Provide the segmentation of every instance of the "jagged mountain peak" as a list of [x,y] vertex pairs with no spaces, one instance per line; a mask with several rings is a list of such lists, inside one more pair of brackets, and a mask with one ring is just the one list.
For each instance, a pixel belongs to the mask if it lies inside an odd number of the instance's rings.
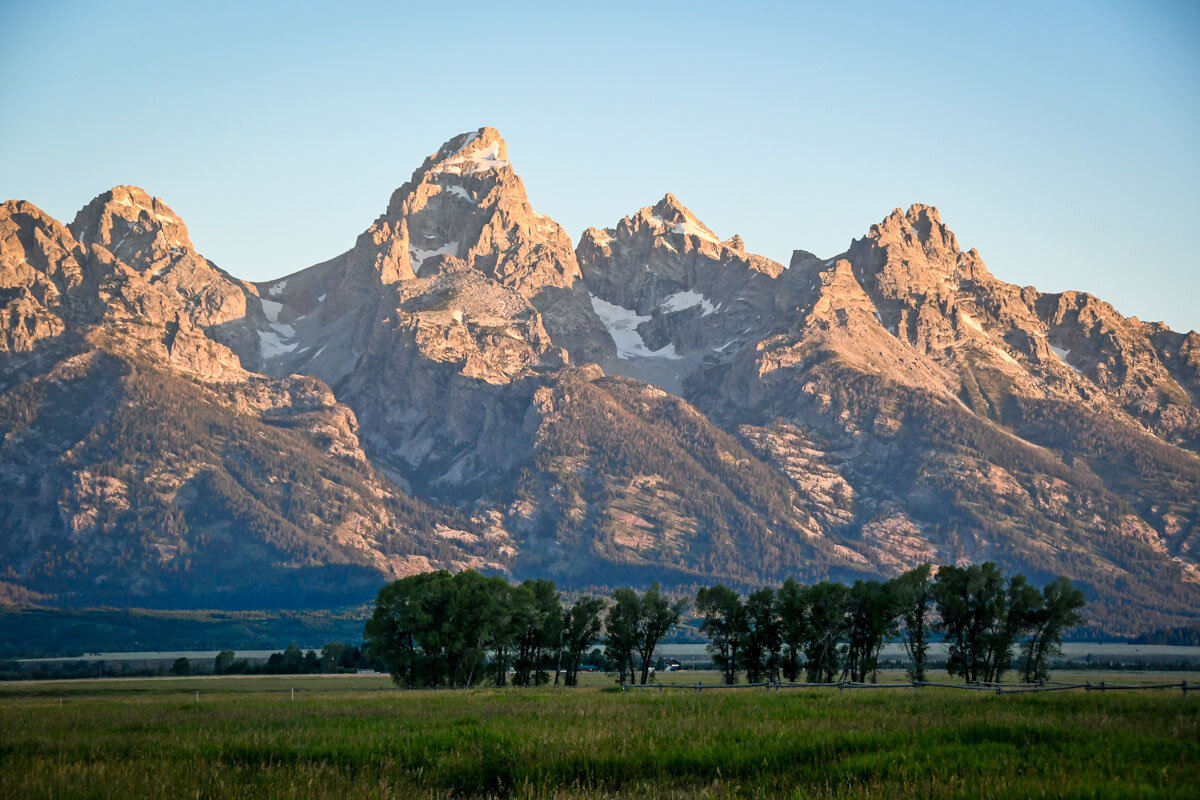
[[486,126],[473,131],[462,133],[448,140],[433,154],[428,158],[421,170],[435,169],[452,172],[472,171],[511,168],[507,160],[507,144],[497,129]]
[[[300,542],[316,564],[370,563],[375,576],[466,565],[599,581],[628,579],[627,567],[655,577],[763,582],[784,576],[885,575],[919,562],[995,559],[1022,569],[1066,571],[1108,592],[1122,582],[1157,587],[1132,605],[1194,615],[1200,514],[1191,501],[1200,483],[1200,338],[1127,318],[1088,294],[1047,295],[993,279],[974,250],[963,252],[935,206],[897,208],[831,259],[796,250],[789,268],[748,252],[740,235],[722,240],[672,193],[605,228],[588,228],[575,251],[558,223],[533,210],[499,131],[486,127],[452,137],[427,158],[347,253],[257,287],[231,279],[193,250],[185,225],[166,204],[135,186],[113,187],[81,210],[69,231],[29,203],[8,202],[0,212],[0,440],[0,528],[58,537],[114,584],[127,579],[107,542],[141,553],[120,531],[157,534],[139,568],[146,576],[211,535],[212,575],[240,574],[236,559],[269,577]],[[37,573],[34,538],[0,540],[27,585],[58,590],[76,577]],[[447,517],[404,505],[404,492],[457,508]],[[28,374],[47,397],[39,420],[29,416]],[[49,420],[88,425],[68,435],[44,429]],[[233,530],[265,554],[229,548]],[[167,441],[149,460],[136,447]],[[94,428],[119,411],[122,423]],[[264,547],[285,545],[278,560]]]
[[674,253],[701,253],[711,259],[722,260],[725,250],[731,251],[743,260],[750,259],[759,271],[776,274],[784,268],[765,258],[746,253],[745,242],[739,234],[723,240],[672,193],[668,193],[653,206],[646,206],[619,221],[616,226],[608,228],[588,227],[582,234],[579,247],[600,248],[610,247],[617,240],[636,249],[659,248]]
[[351,255],[351,270],[369,281],[388,284],[425,276],[445,261],[438,256],[452,256],[496,280],[531,297],[546,287],[570,288],[579,276],[570,239],[558,223],[532,209],[523,183],[508,160],[506,143],[495,128],[486,127],[451,138],[415,170],[409,180],[393,192],[383,215],[361,236]]
[[135,267],[145,249],[193,249],[187,228],[179,216],[161,199],[136,186],[122,184],[100,194],[78,212],[69,227],[77,239],[84,245],[97,244],[105,247],[118,257],[132,262]]
[[959,250],[957,238],[942,221],[939,210],[934,206],[914,202],[906,211],[896,207],[884,220],[871,226],[866,238],[884,244],[908,244],[924,247],[928,247],[941,251],[955,252]]

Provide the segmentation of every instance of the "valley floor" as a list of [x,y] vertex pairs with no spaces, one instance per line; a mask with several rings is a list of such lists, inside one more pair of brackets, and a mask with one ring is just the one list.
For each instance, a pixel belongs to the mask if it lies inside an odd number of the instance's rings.
[[[621,693],[606,676],[590,675],[580,689],[398,691],[384,675],[88,680],[0,684],[0,797],[295,797],[340,798],[488,796],[501,797],[986,797],[1195,797],[1200,781],[1200,693],[1172,691],[1076,692],[1000,696],[935,689],[840,693],[834,690]],[[1087,673],[1055,673],[1055,680],[1124,683],[1197,682],[1198,673]],[[664,681],[716,683],[715,672],[662,675]]]

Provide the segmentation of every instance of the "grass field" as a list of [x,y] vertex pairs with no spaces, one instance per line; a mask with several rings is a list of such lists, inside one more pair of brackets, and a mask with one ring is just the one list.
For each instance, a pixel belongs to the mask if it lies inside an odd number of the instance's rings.
[[[397,691],[383,676],[293,676],[72,681],[0,684],[0,798],[83,797],[340,798],[490,796],[537,797],[763,797],[1200,797],[1200,696],[1177,691],[996,695],[937,689],[846,692],[823,690],[622,693],[602,676],[586,676],[590,685],[572,690]],[[1200,680],[1198,674],[1085,674],[1055,677],[1115,683]],[[695,682],[696,673],[673,673],[663,680]]]

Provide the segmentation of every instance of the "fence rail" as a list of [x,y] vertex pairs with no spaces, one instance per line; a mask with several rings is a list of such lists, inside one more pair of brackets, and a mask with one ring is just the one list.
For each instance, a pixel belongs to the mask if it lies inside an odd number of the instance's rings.
[[1048,685],[1044,682],[1025,686],[989,683],[983,684],[955,684],[924,681],[920,682],[879,684],[844,681],[825,683],[767,682],[740,684],[660,684],[621,684],[622,691],[641,690],[657,691],[661,694],[668,690],[690,691],[698,693],[704,691],[761,689],[767,691],[807,688],[849,690],[865,689],[870,690],[940,688],[999,694],[1019,694],[1078,690],[1091,691],[1180,690],[1185,698],[1189,691],[1198,691],[1200,686],[1185,681],[1170,683],[1139,685],[1135,684],[1081,683]]

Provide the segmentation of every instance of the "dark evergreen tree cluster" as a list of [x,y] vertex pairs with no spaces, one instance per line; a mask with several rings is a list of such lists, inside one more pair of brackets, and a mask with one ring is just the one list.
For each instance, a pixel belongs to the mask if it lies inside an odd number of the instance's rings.
[[925,564],[889,581],[859,580],[850,585],[827,581],[806,586],[789,579],[779,589],[763,588],[744,599],[734,591],[721,585],[699,589],[695,604],[702,621],[699,630],[710,638],[709,650],[726,683],[733,684],[744,670],[748,682],[797,681],[802,675],[807,682],[875,681],[882,647],[899,637],[912,663],[909,676],[915,681],[925,681],[930,635],[939,632],[948,644],[947,670],[969,682],[998,682],[1014,665],[1014,649],[1020,645],[1022,679],[1030,683],[1046,678],[1048,659],[1059,651],[1063,632],[1082,622],[1083,594],[1062,576],[1038,591],[1021,574],[1006,578],[994,563],[964,567],[942,566],[934,579],[932,566]]

